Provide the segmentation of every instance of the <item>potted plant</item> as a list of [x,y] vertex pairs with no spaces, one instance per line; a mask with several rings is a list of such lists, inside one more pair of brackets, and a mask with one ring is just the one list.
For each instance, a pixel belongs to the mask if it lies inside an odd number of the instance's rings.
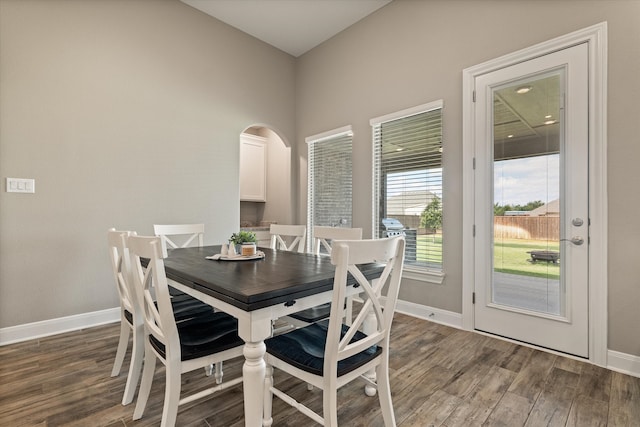
[[[251,255],[256,253],[256,244],[257,240],[256,236],[254,232],[241,230],[241,231],[232,234],[229,240],[229,243],[235,245],[236,253],[244,255]],[[243,245],[248,247],[243,251]]]

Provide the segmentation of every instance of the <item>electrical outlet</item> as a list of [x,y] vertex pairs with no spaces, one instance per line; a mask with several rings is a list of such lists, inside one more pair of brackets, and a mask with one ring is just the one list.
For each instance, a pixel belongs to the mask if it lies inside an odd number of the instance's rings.
[[12,178],[6,177],[6,191],[8,192],[31,193],[35,193],[35,179]]

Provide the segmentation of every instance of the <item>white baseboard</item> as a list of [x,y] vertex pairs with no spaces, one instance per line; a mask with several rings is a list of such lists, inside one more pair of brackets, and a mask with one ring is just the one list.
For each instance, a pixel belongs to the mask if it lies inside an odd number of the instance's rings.
[[625,374],[640,378],[640,356],[636,356],[611,350],[608,350],[607,357],[607,368]]
[[[462,329],[462,315],[457,313],[417,304],[411,302],[398,300],[396,308],[396,311],[405,314],[460,329]],[[607,368],[614,371],[640,378],[640,356],[632,355],[611,350],[607,351]]]
[[398,300],[396,306],[396,311],[405,314],[456,328],[462,329],[462,314],[448,311],[406,301]]
[[[81,329],[120,321],[120,308],[115,308],[87,313],[9,327],[0,329],[0,346]],[[461,314],[404,301],[398,300],[396,311],[416,317],[457,328],[461,328],[462,322]]]
[[62,333],[101,325],[116,322],[120,320],[120,307],[59,318],[19,325],[0,329],[0,346]]
[[[120,307],[104,310],[25,324],[0,329],[0,346],[86,328],[120,321]],[[398,300],[396,310],[401,313],[460,329],[462,329],[462,315],[457,313],[418,304],[406,301]],[[607,368],[622,373],[636,377],[640,377],[640,356],[632,355],[611,350],[608,350]]]

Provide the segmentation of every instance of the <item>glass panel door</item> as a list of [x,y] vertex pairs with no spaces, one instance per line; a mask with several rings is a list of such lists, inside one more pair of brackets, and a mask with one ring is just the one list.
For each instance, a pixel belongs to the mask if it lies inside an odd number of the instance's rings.
[[553,315],[563,316],[566,311],[564,286],[561,278],[562,262],[562,248],[560,244],[561,166],[563,155],[563,113],[561,94],[565,92],[562,87],[564,81],[563,68],[493,88],[493,169],[494,195],[493,232],[494,242],[492,300],[494,304]]
[[584,357],[588,357],[588,116],[588,51],[583,44],[521,62],[475,77],[476,99],[475,121],[476,149],[474,216],[476,227],[474,258],[475,286],[474,327],[479,330]]

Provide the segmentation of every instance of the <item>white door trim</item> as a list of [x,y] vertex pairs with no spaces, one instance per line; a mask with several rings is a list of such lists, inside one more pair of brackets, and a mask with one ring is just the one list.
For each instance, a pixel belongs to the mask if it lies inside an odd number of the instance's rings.
[[463,70],[463,277],[462,327],[467,330],[474,330],[474,313],[472,299],[474,287],[474,239],[473,235],[474,219],[473,203],[475,190],[474,173],[475,134],[473,89],[475,78],[480,75],[582,43],[588,43],[589,55],[589,189],[590,208],[589,295],[589,360],[593,363],[602,366],[607,366],[607,304],[608,272],[607,253],[608,234],[607,225],[608,218],[607,191],[607,112],[606,108],[607,92],[607,23],[603,22]]

